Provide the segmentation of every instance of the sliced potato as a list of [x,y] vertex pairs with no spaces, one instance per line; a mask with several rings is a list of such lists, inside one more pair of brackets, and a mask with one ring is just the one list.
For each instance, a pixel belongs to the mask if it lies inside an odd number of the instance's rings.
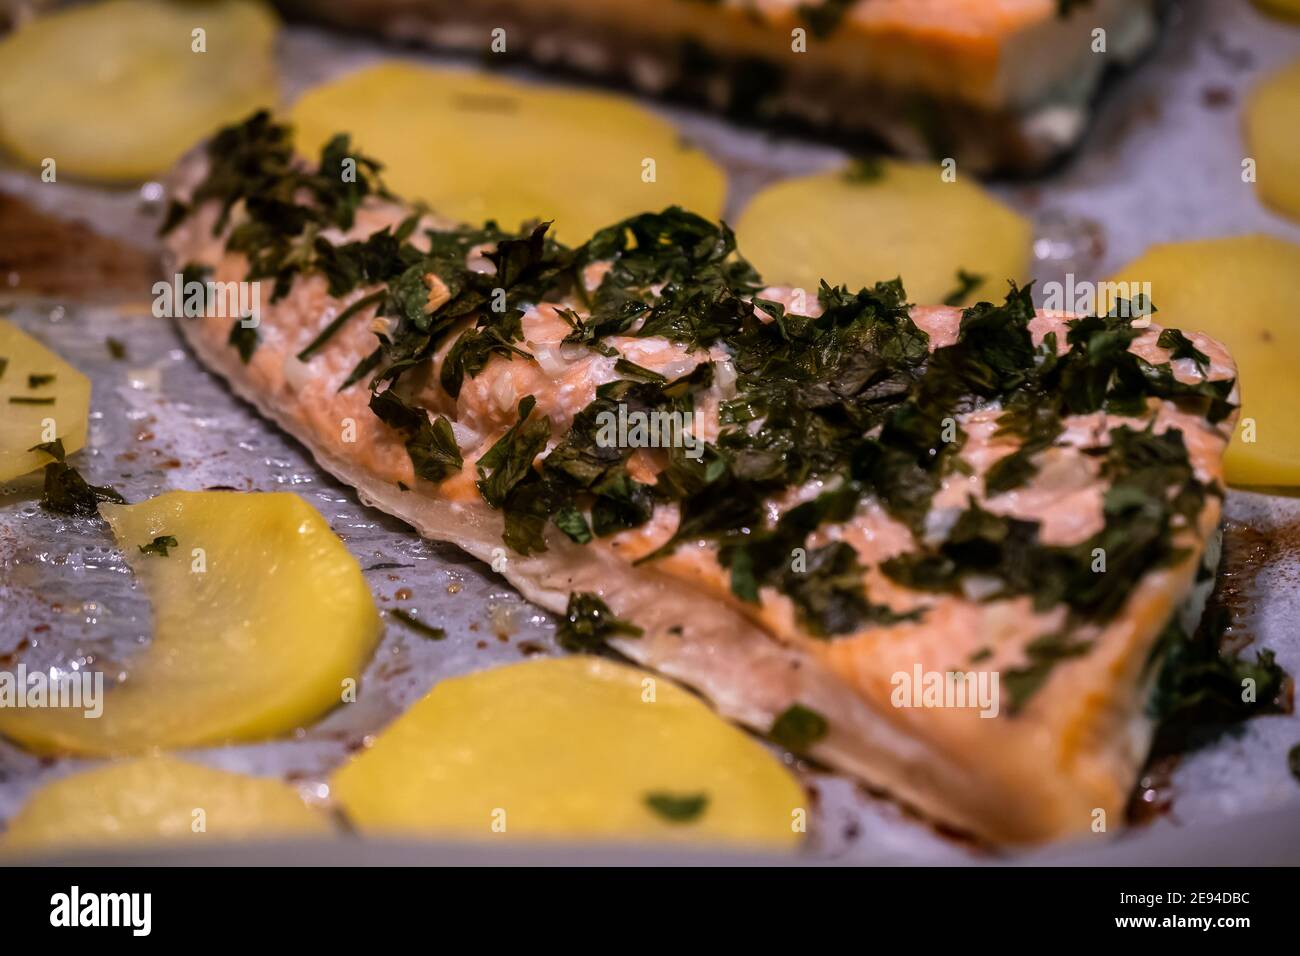
[[[136,753],[152,748],[178,748],[270,737],[299,728],[339,702],[358,678],[380,634],[380,619],[358,564],[314,508],[292,493],[170,492],[136,505],[102,505],[101,511],[153,601],[154,635],[151,644],[123,665],[128,679],[104,692],[101,717],[85,717],[83,709],[0,709],[0,733],[36,751],[84,754]],[[176,539],[164,555],[153,542],[167,536]]]
[[1256,186],[1263,201],[1277,210],[1300,221],[1300,60],[1270,75],[1251,91],[1244,113],[1249,152],[1256,161]]
[[25,165],[40,168],[46,159],[55,160],[55,173],[108,181],[140,180],[167,170],[188,149],[215,129],[276,101],[272,49],[278,22],[267,6],[255,0],[216,0],[206,3],[166,2],[162,0],[110,0],[92,5],[78,6],[37,18],[0,41],[0,143]]
[[1294,369],[1300,352],[1300,320],[1295,316],[1300,298],[1300,246],[1264,234],[1157,245],[1117,272],[1111,281],[1149,282],[1159,325],[1206,333],[1226,345],[1237,364],[1242,400],[1239,426],[1226,455],[1226,479],[1235,485],[1300,486],[1300,378]]
[[[870,175],[852,175],[851,168],[782,181],[760,191],[743,211],[737,227],[739,249],[757,268],[767,283],[803,288],[813,302],[821,280],[854,288],[901,276],[911,302],[936,305],[957,293],[953,302],[965,305],[984,299],[1002,299],[1008,278],[1024,283],[1030,272],[1032,229],[1029,222],[965,178],[944,182],[939,165],[881,160]],[[981,279],[972,285],[960,282],[959,270]]]
[[511,230],[529,218],[555,219],[554,233],[568,243],[583,243],[594,231],[632,214],[678,204],[712,219],[720,215],[725,192],[724,174],[704,153],[685,144],[674,126],[623,97],[569,89],[524,85],[501,78],[462,71],[429,69],[390,63],[355,73],[307,92],[291,110],[300,150],[312,155],[340,129],[352,133],[355,147],[385,163],[384,180],[398,196],[427,202],[434,211],[455,220],[476,223],[492,218]]
[[46,452],[30,450],[36,445],[60,439],[67,455],[83,447],[86,439],[91,388],[89,379],[35,339],[7,321],[0,319],[0,482],[37,470],[53,459]]
[[443,681],[333,778],[333,793],[356,826],[367,833],[413,832],[485,838],[536,837],[755,843],[788,847],[799,839],[793,824],[807,801],[797,781],[757,743],[713,713],[702,701],[663,678],[597,658],[583,656],[526,662]]
[[147,844],[178,840],[217,841],[262,837],[324,835],[333,830],[326,814],[305,804],[293,788],[279,781],[223,771],[162,755],[111,763],[58,779],[36,790],[9,823],[1,845],[6,851],[76,849],[113,844]]

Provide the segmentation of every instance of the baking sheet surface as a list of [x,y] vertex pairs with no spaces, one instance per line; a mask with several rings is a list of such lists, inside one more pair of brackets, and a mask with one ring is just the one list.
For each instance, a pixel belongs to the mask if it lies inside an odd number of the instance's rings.
[[[323,802],[327,774],[442,678],[556,651],[551,616],[527,604],[492,571],[449,546],[422,540],[398,521],[359,504],[353,492],[322,473],[302,448],[266,423],[194,362],[169,322],[148,314],[149,289],[141,288],[131,307],[90,306],[66,300],[19,300],[9,316],[94,379],[90,442],[74,460],[91,483],[109,483],[134,502],[170,489],[292,490],[322,512],[362,565],[381,608],[400,606],[448,629],[446,641],[432,642],[391,621],[365,675],[360,699],[284,740],[191,752],[191,758],[227,769],[282,776]],[[1150,61],[1111,89],[1084,151],[1075,161],[1040,181],[993,186],[1007,201],[1036,219],[1039,279],[1103,277],[1154,242],[1263,231],[1300,241],[1300,228],[1264,210],[1240,175],[1239,108],[1247,89],[1263,72],[1300,53],[1300,32],[1265,20],[1247,2],[1205,2],[1179,5]],[[114,673],[149,638],[149,608],[103,524],[54,517],[38,509],[39,474],[11,483],[0,495],[0,667],[21,657],[30,667],[92,667]],[[1287,771],[1286,752],[1300,740],[1300,717],[1260,718],[1168,770],[1158,798],[1174,802],[1146,831],[1185,830],[1188,859],[1196,859],[1197,837],[1226,820],[1261,811],[1300,813],[1300,787]],[[1273,650],[1289,673],[1300,672],[1300,500],[1233,490],[1227,500],[1229,564],[1243,591],[1239,628]],[[809,859],[863,862],[987,862],[986,852],[949,838],[843,777],[799,769],[815,794],[814,831],[804,853]],[[691,111],[653,104],[729,168],[728,218],[765,182],[843,161],[838,149],[740,128]],[[49,212],[81,218],[108,235],[147,247],[158,218],[157,187],[115,192],[69,183],[46,184],[7,168],[0,171],[0,187]],[[281,46],[286,95],[393,53],[373,43],[291,25]],[[78,760],[40,760],[0,740],[0,821],[13,814],[34,786],[79,767]],[[110,336],[126,344],[127,358],[113,360],[104,342]],[[400,56],[431,63],[440,58],[403,51]],[[0,284],[20,287],[22,277],[0,276]]]

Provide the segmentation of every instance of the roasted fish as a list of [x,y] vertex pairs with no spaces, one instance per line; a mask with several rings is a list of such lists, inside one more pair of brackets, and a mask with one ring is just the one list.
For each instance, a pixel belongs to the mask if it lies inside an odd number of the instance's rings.
[[[1198,618],[1217,551],[1223,453],[1233,430],[1237,394],[1232,359],[1215,340],[1154,325],[1141,299],[1089,317],[1036,312],[1025,287],[965,310],[909,304],[901,281],[811,290],[766,287],[737,250],[729,229],[676,208],[634,216],[569,249],[548,239],[547,224],[459,226],[386,195],[372,165],[341,136],[325,146],[318,166],[293,155],[290,132],[263,114],[223,132],[176,170],[165,231],[170,268],[207,299],[179,323],[196,356],[371,504],[490,563],[529,599],[561,616],[561,641],[577,651],[604,645],[699,690],[722,714],[887,792],[930,817],[994,843],[1026,843],[1117,827],[1152,735],[1145,704],[1164,646]],[[246,315],[222,306],[238,283],[258,283],[260,306]],[[338,177],[341,157],[354,157],[356,177]]]
[[718,0],[500,0],[452,3],[441,0],[350,0],[321,5],[289,0],[280,4],[293,13],[391,37],[484,56],[487,62],[523,57],[548,68],[626,82],[645,92],[704,102],[736,116],[792,121],[849,134],[868,134],[911,156],[952,157],[971,171],[1039,169],[1081,138],[1104,69],[1136,59],[1155,35],[1154,4],[1148,0]]

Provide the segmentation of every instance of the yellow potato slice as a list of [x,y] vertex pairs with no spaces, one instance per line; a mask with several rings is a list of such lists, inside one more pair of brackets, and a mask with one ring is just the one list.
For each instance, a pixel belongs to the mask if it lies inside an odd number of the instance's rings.
[[11,821],[0,845],[5,851],[79,849],[116,844],[144,845],[177,840],[196,842],[331,834],[332,827],[326,814],[305,804],[293,788],[279,781],[217,770],[164,755],[115,762],[55,780],[35,791]]
[[759,192],[741,214],[737,227],[738,250],[756,266],[766,282],[804,289],[813,303],[821,280],[856,288],[901,276],[911,302],[937,305],[960,290],[959,270],[982,278],[953,301],[963,305],[1004,296],[1008,278],[1024,283],[1030,272],[1032,228],[1029,222],[964,177],[945,183],[938,165],[881,160],[869,176],[854,175],[849,168],[779,182]]
[[[316,511],[292,493],[169,492],[135,505],[102,505],[101,510],[152,600],[155,632],[151,644],[122,664],[128,679],[103,691],[101,717],[87,717],[85,708],[0,708],[0,733],[35,751],[86,754],[138,753],[152,748],[179,748],[272,737],[304,725],[340,701],[359,676],[377,640],[381,622],[358,564]],[[164,535],[176,539],[166,555],[140,551]]]
[[725,192],[724,174],[704,153],[685,144],[673,125],[622,97],[585,91],[526,85],[487,75],[390,63],[355,73],[307,92],[291,109],[301,151],[312,155],[339,130],[351,132],[355,147],[385,163],[384,180],[391,190],[406,199],[426,201],[434,211],[457,221],[479,223],[491,217],[510,230],[531,219],[553,219],[556,236],[571,244],[583,242],[596,230],[628,216],[677,204],[712,219],[720,215]]
[[[794,825],[807,805],[802,788],[774,757],[692,695],[663,678],[592,656],[529,661],[441,682],[332,779],[333,793],[356,827],[369,834],[411,832],[489,839],[548,837],[761,844],[775,848],[794,845],[800,837]],[[681,810],[688,819],[670,820],[650,807],[653,800]]]
[[1263,201],[1285,215],[1300,220],[1300,59],[1271,75],[1253,89],[1246,104],[1244,117],[1249,153],[1256,161],[1256,186]]
[[1242,400],[1239,425],[1226,457],[1226,477],[1231,484],[1257,486],[1300,486],[1300,377],[1294,368],[1300,351],[1300,322],[1295,315],[1300,297],[1300,246],[1267,235],[1244,236],[1157,245],[1117,272],[1110,281],[1149,282],[1158,325],[1206,333],[1226,345],[1237,364]]
[[47,453],[29,450],[36,445],[60,439],[67,455],[83,447],[86,438],[91,387],[89,379],[36,340],[7,321],[0,319],[0,481],[5,481],[37,469],[53,460]]
[[272,49],[278,22],[265,4],[251,0],[217,0],[205,3],[165,2],[161,0],[109,0],[103,3],[76,7],[37,18],[0,42],[0,143],[25,165],[41,168],[46,158],[55,160],[55,173],[108,181],[140,180],[167,170],[190,147],[216,129],[276,100]]

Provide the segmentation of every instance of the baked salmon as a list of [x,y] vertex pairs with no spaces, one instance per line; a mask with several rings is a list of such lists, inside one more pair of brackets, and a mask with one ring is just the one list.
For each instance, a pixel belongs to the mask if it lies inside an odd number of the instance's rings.
[[292,1],[281,4],[295,14],[398,39],[483,56],[488,63],[525,58],[543,67],[630,84],[642,92],[699,102],[744,118],[789,121],[853,136],[866,134],[909,156],[952,157],[972,172],[1001,168],[1025,171],[1041,168],[1082,137],[1104,69],[1137,59],[1156,34],[1155,5],[1149,0],[1090,0],[1085,4],[1048,0],[758,0],[513,0],[452,4],[429,0],[348,0],[323,5]]
[[[544,222],[514,231],[449,223],[384,193],[374,164],[352,153],[344,135],[325,146],[318,166],[293,155],[290,132],[261,113],[186,159],[175,173],[165,235],[169,265],[189,283],[261,283],[261,312],[245,319],[212,311],[178,322],[198,358],[370,504],[491,564],[528,599],[560,616],[561,643],[578,650],[608,647],[698,690],[723,714],[817,761],[855,776],[936,820],[995,843],[1030,843],[1117,826],[1153,733],[1145,705],[1165,644],[1198,619],[1217,552],[1223,454],[1235,424],[1237,389],[1232,359],[1216,340],[1155,325],[1140,300],[1088,317],[1043,312],[1013,283],[1004,301],[963,309],[909,304],[901,281],[814,290],[767,287],[736,249],[729,229],[676,208],[630,217],[571,249],[549,240]],[[339,181],[340,158],[355,158],[356,177]]]

